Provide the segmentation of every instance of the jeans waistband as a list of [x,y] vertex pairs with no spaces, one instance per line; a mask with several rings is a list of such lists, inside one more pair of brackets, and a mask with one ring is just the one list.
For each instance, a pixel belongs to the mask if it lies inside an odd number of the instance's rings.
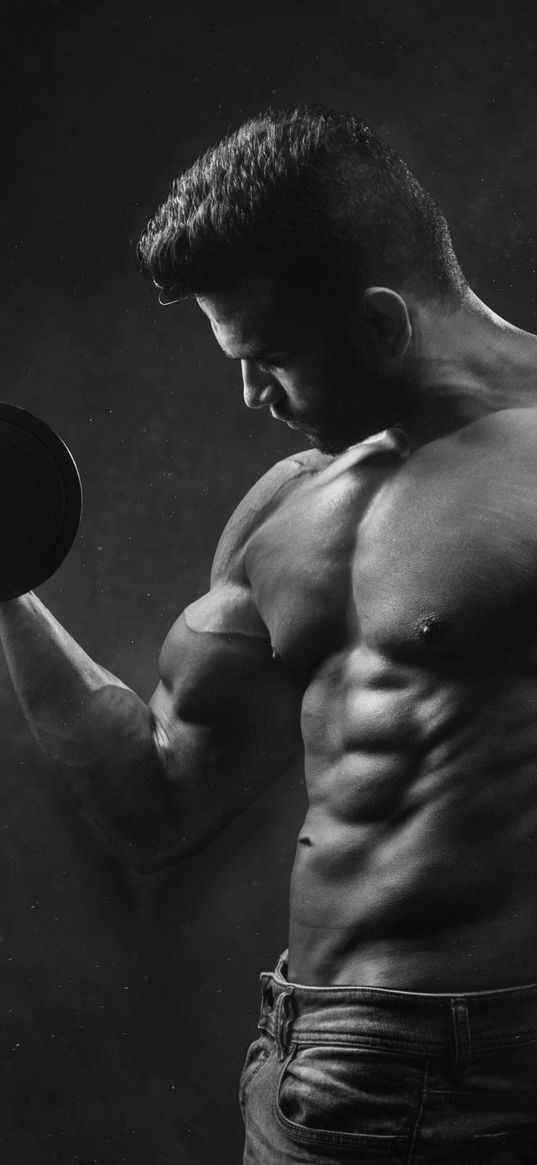
[[439,994],[403,991],[371,987],[346,986],[320,987],[290,983],[286,977],[287,952],[283,953],[274,972],[263,972],[260,977],[262,998],[259,1028],[274,1037],[282,1059],[291,1045],[328,1044],[391,1048],[410,1053],[449,1054],[452,1062],[463,1067],[472,1053],[537,1040],[537,983],[519,987],[468,993]]

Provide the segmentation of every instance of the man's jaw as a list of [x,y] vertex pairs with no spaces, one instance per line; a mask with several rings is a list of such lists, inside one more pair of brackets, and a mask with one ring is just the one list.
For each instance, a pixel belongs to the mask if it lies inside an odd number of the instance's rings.
[[273,419],[285,423],[289,428],[303,433],[306,440],[311,446],[321,452],[332,456],[336,456],[345,450],[346,446],[343,441],[339,440],[334,441],[324,436],[316,429],[306,425],[295,418],[284,416],[274,411],[272,406],[270,410]]

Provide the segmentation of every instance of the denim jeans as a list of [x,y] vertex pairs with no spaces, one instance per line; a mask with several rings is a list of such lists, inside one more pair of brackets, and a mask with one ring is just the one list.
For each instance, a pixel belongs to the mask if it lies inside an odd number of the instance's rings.
[[467,994],[429,994],[361,987],[308,987],[287,982],[283,955],[274,973],[263,973],[260,1037],[250,1046],[241,1078],[240,1097],[246,1132],[244,1165],[446,1165],[537,1165],[537,985]]

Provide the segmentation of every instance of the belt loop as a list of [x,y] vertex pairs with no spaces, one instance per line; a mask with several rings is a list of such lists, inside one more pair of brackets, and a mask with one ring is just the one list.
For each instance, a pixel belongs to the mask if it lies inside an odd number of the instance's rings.
[[460,1080],[465,1074],[472,1052],[471,1034],[467,1002],[463,999],[451,998],[451,1047],[450,1062],[452,1071],[455,1077]]
[[275,977],[278,982],[284,981],[283,982],[287,983],[288,949],[284,950],[279,959],[275,971]]
[[278,1060],[282,1061],[287,1054],[289,1046],[289,1039],[290,1029],[293,1018],[293,1009],[291,997],[293,993],[293,987],[290,987],[286,990],[282,990],[277,999],[274,1014],[274,1036],[278,1054]]
[[271,992],[272,974],[269,972],[262,972],[259,977],[260,983],[260,1011],[258,1025],[259,1029],[264,1030],[266,1026],[266,1019],[267,1011],[272,1009],[269,1003],[269,995]]

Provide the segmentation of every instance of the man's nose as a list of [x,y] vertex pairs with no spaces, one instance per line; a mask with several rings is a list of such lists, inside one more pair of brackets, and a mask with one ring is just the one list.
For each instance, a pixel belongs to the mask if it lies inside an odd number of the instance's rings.
[[241,360],[241,366],[243,385],[243,395],[245,404],[252,409],[265,407],[277,401],[281,395],[281,387],[268,371],[260,368],[254,360]]

